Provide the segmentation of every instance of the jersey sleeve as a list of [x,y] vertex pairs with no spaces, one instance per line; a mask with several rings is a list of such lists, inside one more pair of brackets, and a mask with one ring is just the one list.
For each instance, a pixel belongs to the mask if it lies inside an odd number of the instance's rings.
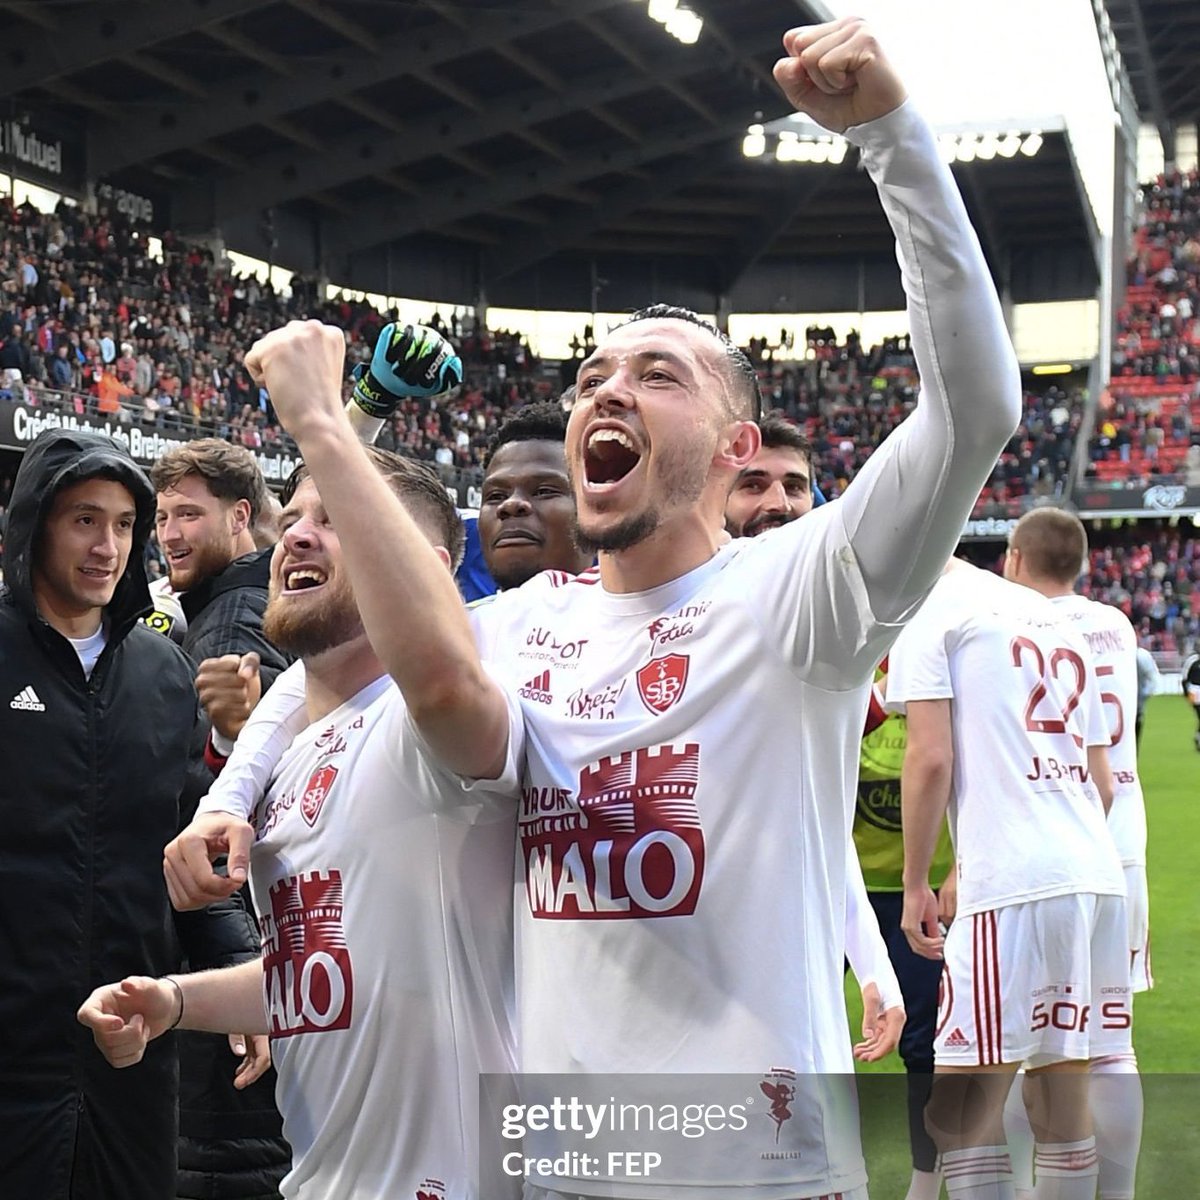
[[[504,767],[498,777],[491,779],[477,779],[456,774],[446,769],[421,734],[406,706],[401,703],[395,705],[386,734],[398,756],[412,752],[434,785],[423,792],[440,813],[473,822],[491,814],[512,815],[519,797],[525,756],[525,726],[519,699],[513,691],[499,682],[490,667],[484,664],[504,696],[508,715],[508,736]],[[470,737],[470,731],[464,731],[463,737]]]
[[885,1010],[903,1005],[902,993],[874,912],[870,905],[860,865],[852,841],[848,845],[846,881],[845,955],[861,991],[872,982],[879,987],[882,1005]]
[[[810,656],[819,686],[833,686],[839,674],[861,684],[931,587],[953,552],[976,497],[1018,421],[1021,404],[1019,372],[989,271],[948,167],[941,161],[933,133],[909,102],[879,120],[847,130],[847,139],[858,145],[896,239],[913,349],[922,383],[917,409],[874,452],[840,499],[779,532],[777,546],[797,552],[800,562],[763,593],[761,611],[782,639],[789,639],[798,664]],[[825,572],[802,551],[811,536],[832,560]],[[824,521],[802,536],[800,527]]]
[[885,707],[890,712],[903,714],[909,701],[952,699],[954,692],[948,652],[949,623],[941,595],[936,591],[900,635],[890,654],[886,686]]
[[224,812],[248,819],[269,785],[279,761],[296,736],[308,725],[305,692],[305,675],[303,663],[297,662],[280,674],[271,687],[262,697],[238,736],[228,760],[197,808],[197,813]]

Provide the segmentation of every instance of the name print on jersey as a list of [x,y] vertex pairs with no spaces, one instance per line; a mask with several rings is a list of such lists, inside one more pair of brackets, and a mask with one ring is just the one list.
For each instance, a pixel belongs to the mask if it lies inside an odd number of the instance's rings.
[[343,893],[341,871],[311,872],[278,880],[269,890],[271,911],[260,916],[264,973],[264,991],[271,1036],[281,1038],[303,1033],[316,1033],[349,1027],[352,1013],[353,973],[343,927]]
[[562,788],[526,788],[522,798],[519,829],[527,870],[527,898],[534,918],[571,920],[640,919],[693,914],[704,881],[705,841],[695,798],[700,766],[700,745],[690,742],[681,746],[661,745],[630,751],[589,764],[581,771],[577,796]]

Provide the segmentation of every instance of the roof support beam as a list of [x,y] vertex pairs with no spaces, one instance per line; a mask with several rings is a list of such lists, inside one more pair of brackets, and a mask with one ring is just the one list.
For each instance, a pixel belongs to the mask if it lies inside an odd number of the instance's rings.
[[1142,0],[1129,0],[1128,11],[1142,74],[1144,79],[1152,117],[1161,139],[1166,163],[1172,166],[1176,156],[1174,123],[1168,117],[1164,103],[1154,55],[1149,44],[1142,7]]
[[723,161],[720,155],[693,155],[686,159],[658,164],[661,169],[652,183],[635,181],[618,189],[592,207],[547,226],[540,227],[532,234],[507,243],[501,248],[484,256],[482,270],[485,284],[517,273],[567,247],[578,244],[596,232],[632,213],[652,205],[723,169]]
[[718,269],[718,290],[721,295],[729,296],[738,283],[762,256],[766,254],[805,209],[831,182],[838,181],[853,171],[855,156],[850,156],[836,167],[818,166],[810,170],[789,170],[778,191],[763,206],[757,219],[750,222],[738,240],[734,251],[721,262]]
[[[415,204],[364,204],[355,220],[340,223],[327,229],[324,244],[332,255],[342,255],[451,222],[614,172],[618,172],[676,153],[683,154],[729,139],[745,131],[746,113],[727,114],[717,127],[699,126],[693,122],[660,128],[642,144],[599,147],[579,161],[551,168],[521,164],[496,176],[485,192],[465,185],[451,191],[439,189],[437,194]],[[763,119],[771,120],[784,114],[781,107]]]
[[[603,11],[628,0],[574,0],[569,10],[553,10],[537,4],[507,7],[502,15],[480,15],[467,34],[455,27],[425,32],[408,31],[377,42],[375,55],[367,55],[358,47],[326,58],[291,77],[264,77],[260,67],[239,75],[221,85],[222,103],[165,104],[149,107],[139,114],[138,137],[129,137],[126,127],[116,124],[96,132],[91,140],[89,160],[97,174],[105,174],[328,99],[336,99],[350,89],[362,89],[412,72],[427,71],[514,38],[537,33],[573,19],[577,15]],[[179,0],[179,7],[189,7],[197,1]],[[173,10],[175,3],[153,6]]]
[[[603,69],[577,78],[570,89],[559,96],[537,86],[490,105],[478,115],[450,107],[410,126],[393,118],[391,137],[346,136],[319,157],[286,151],[260,156],[253,172],[215,185],[214,210],[217,222],[266,205],[274,205],[426,158],[464,148],[524,125],[528,132],[537,124],[650,90],[660,82],[712,70],[721,58],[710,53],[680,53],[660,64],[655,78]],[[353,97],[341,97],[340,102],[379,124],[374,106]],[[177,202],[188,207],[189,197],[181,192]]]
[[173,0],[169,3],[131,3],[121,0],[115,3],[76,6],[67,23],[60,25],[44,3],[7,3],[1,6],[54,32],[54,37],[38,39],[20,47],[6,46],[0,56],[7,69],[0,71],[0,96],[4,96],[95,65],[118,55],[124,55],[266,6],[271,0]]

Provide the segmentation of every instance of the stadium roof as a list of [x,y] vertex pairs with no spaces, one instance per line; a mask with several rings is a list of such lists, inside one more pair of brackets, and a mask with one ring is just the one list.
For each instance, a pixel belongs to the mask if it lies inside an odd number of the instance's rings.
[[[715,293],[730,294],[757,264],[803,256],[891,260],[892,241],[872,189],[849,155],[841,166],[743,158],[740,144],[749,124],[782,118],[789,110],[770,77],[783,29],[821,17],[821,6],[800,0],[683,0],[705,20],[698,42],[684,45],[653,21],[639,0],[105,0],[0,0],[0,114],[52,113],[83,132],[88,178],[159,199],[177,229],[226,232],[229,246],[259,255],[274,240],[281,263],[298,242],[336,278],[353,283],[389,242],[396,262],[431,233],[463,250],[492,301],[502,302],[507,281],[601,255],[633,261],[699,259]],[[1093,224],[1065,134],[1046,131],[1039,154],[956,165],[956,173],[993,268],[1002,276],[1016,259],[1040,264],[1062,254],[1086,265],[1060,292],[1093,294],[1096,252]],[[1017,299],[1054,298],[1033,281]]]
[[1162,137],[1167,158],[1172,159],[1173,128],[1180,122],[1200,120],[1200,6],[1196,0],[1104,0],[1136,97],[1141,118],[1156,125]]

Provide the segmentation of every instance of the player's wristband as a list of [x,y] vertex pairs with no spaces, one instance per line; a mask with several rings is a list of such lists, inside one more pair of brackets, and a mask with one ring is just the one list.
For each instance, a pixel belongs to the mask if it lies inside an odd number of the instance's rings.
[[177,1028],[182,1020],[184,1013],[184,997],[181,985],[173,976],[168,975],[160,978],[172,984],[176,991],[178,998],[178,1012],[174,1020],[168,1027],[167,1031],[171,1031]]
[[219,774],[223,768],[234,748],[234,744],[231,740],[224,738],[215,728],[210,730],[209,735],[205,743],[203,756],[206,766],[215,773]]

